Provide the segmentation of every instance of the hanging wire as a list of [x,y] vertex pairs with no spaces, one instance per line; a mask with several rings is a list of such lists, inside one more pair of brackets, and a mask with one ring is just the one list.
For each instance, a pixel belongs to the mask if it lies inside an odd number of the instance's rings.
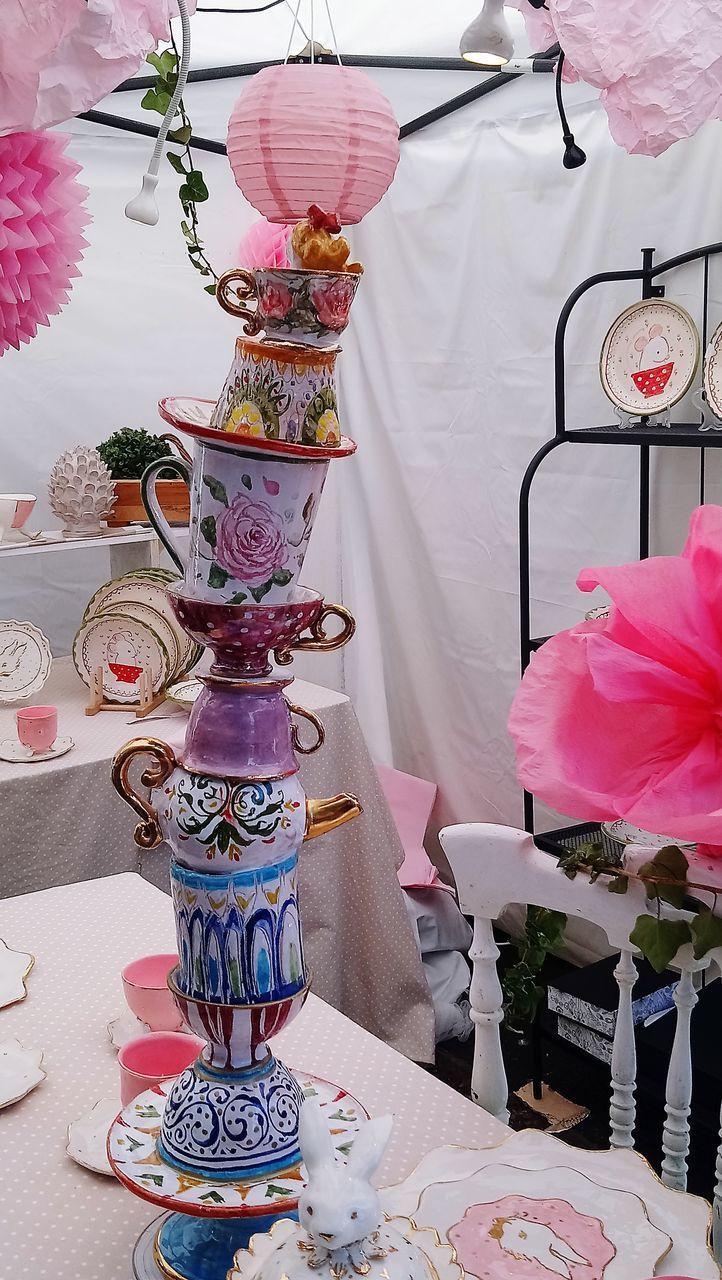
[[338,64],[342,66],[342,61],[338,49],[338,43],[335,31],[329,0],[325,0],[325,6],[331,32],[332,38],[333,48]]
[[[306,34],[299,20],[299,16],[302,0],[297,0],[294,18],[284,59],[284,64],[287,63],[290,55],[292,44],[297,25],[299,26],[303,34]],[[288,7],[291,8],[290,0],[287,0]]]
[[314,36],[314,24],[315,20],[314,15],[314,0],[310,0],[310,28],[311,32],[310,43],[310,55],[311,63],[313,66],[315,59]]

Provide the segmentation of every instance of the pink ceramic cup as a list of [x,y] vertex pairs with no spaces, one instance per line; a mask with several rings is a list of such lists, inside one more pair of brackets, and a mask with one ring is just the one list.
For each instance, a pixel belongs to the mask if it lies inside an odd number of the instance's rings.
[[178,954],[157,954],[140,958],[123,967],[121,974],[126,1001],[131,1011],[154,1032],[176,1031],[183,1027],[181,1016],[167,985],[168,974],[179,964]]
[[158,1084],[176,1077],[197,1059],[206,1042],[191,1034],[164,1031],[151,1033],[129,1041],[120,1049],[118,1055],[121,1083],[121,1101],[123,1108],[140,1094]]
[[16,711],[16,720],[18,737],[21,743],[37,754],[43,753],[51,749],[57,737],[57,708],[53,706],[42,705],[24,708]]

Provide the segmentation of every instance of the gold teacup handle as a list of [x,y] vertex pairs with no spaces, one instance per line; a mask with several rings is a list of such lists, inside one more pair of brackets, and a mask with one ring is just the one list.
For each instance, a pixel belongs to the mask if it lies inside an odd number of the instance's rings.
[[324,744],[325,738],[325,729],[320,719],[313,713],[287,700],[287,704],[290,712],[310,722],[316,730],[317,740],[311,745],[303,745],[300,739],[297,726],[293,723],[291,737],[294,750],[301,754],[311,754]]
[[257,306],[258,298],[255,279],[252,272],[239,268],[233,268],[222,274],[217,283],[216,290],[216,297],[221,306],[229,313],[244,320],[244,332],[251,337],[258,334],[263,327],[263,320],[257,309],[253,309],[245,304],[251,300],[255,300]]
[[[355,618],[345,607],[335,604],[326,604],[321,610],[318,616],[309,628],[310,636],[298,639],[281,646],[274,651],[275,662],[280,665],[289,665],[293,660],[293,651],[318,651],[329,652],[343,647],[354,635],[356,628]],[[330,617],[335,617],[341,620],[343,628],[335,635],[328,636],[323,623]]]
[[111,777],[113,784],[120,795],[142,819],[136,826],[134,832],[135,843],[145,849],[155,848],[163,839],[156,811],[150,803],[135,792],[128,779],[129,768],[136,756],[145,754],[153,757],[153,763],[145,768],[140,777],[141,784],[151,789],[162,785],[178,765],[172,749],[167,743],[151,738],[136,738],[123,745],[113,757]]

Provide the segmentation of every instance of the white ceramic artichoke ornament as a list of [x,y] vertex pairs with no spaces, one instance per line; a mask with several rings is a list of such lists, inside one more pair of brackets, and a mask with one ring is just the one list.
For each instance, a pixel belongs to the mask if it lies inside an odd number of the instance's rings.
[[430,1280],[431,1274],[424,1252],[384,1219],[377,1190],[370,1183],[390,1136],[394,1117],[388,1116],[368,1121],[356,1136],[346,1164],[339,1163],[323,1112],[316,1102],[307,1098],[300,1112],[300,1145],[309,1180],[299,1198],[299,1223],[284,1218],[276,1223],[268,1234],[253,1236],[248,1249],[238,1250],[226,1280],[313,1280],[316,1275],[331,1280],[353,1280],[358,1275],[373,1280]]
[[104,527],[101,523],[110,512],[116,496],[114,483],[109,470],[95,448],[83,446],[78,446],[61,454],[52,469],[49,484],[49,500],[52,511],[63,523],[63,534],[75,537],[87,537],[96,536],[104,532]]

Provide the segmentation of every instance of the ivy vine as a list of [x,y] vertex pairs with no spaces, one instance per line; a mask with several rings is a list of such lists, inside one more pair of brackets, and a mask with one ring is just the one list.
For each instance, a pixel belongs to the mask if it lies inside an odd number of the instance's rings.
[[519,1032],[534,1020],[540,1003],[544,995],[544,988],[538,982],[547,954],[558,949],[562,944],[567,918],[565,914],[545,908],[528,906],[523,934],[514,944],[518,953],[518,960],[504,972],[502,979],[506,1025]]
[[[215,296],[218,275],[213,268],[200,237],[197,206],[209,199],[209,193],[201,170],[196,167],[191,147],[192,127],[182,98],[175,114],[180,116],[181,124],[168,132],[168,141],[181,147],[180,151],[168,149],[166,156],[173,169],[183,179],[178,192],[184,216],[180,224],[190,262],[203,278],[212,277],[213,282],[204,286],[206,292]],[[165,116],[178,80],[179,56],[175,42],[172,37],[172,47],[160,53],[151,52],[146,59],[156,72],[155,85],[146,92],[141,102],[142,108]]]

